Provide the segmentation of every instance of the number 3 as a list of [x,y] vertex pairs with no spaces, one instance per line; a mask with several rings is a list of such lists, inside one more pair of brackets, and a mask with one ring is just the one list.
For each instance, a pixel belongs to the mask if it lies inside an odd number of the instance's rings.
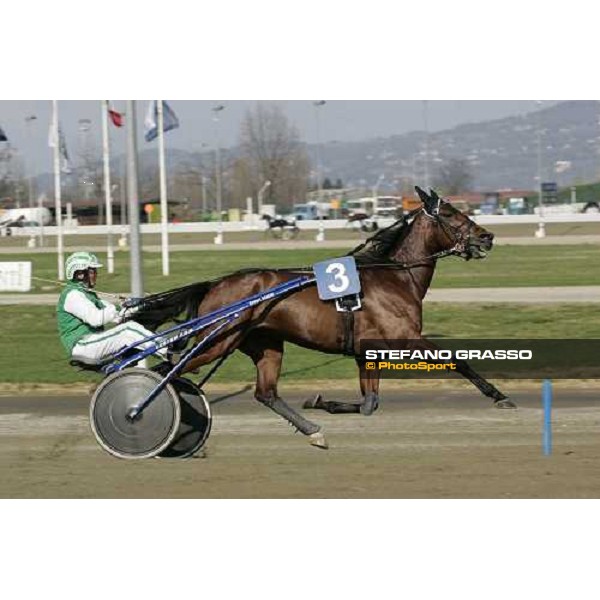
[[333,273],[334,280],[335,282],[339,281],[339,283],[333,283],[327,286],[330,291],[334,293],[341,293],[349,287],[350,283],[350,279],[346,275],[346,269],[344,265],[340,263],[330,263],[326,269],[326,273],[331,274]]

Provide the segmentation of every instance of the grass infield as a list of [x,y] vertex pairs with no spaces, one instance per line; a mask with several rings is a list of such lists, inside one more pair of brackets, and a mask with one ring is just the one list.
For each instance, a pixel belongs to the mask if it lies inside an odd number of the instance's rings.
[[[543,306],[500,304],[491,306],[478,304],[461,305],[432,303],[425,306],[425,335],[475,339],[488,338],[600,338],[600,311],[590,310],[590,306],[560,304]],[[100,381],[100,376],[87,372],[80,372],[70,366],[59,341],[54,306],[6,306],[2,308],[3,333],[0,348],[1,384],[68,384]],[[281,384],[314,380],[356,380],[356,367],[353,360],[339,355],[327,355],[286,344]],[[221,367],[214,379],[214,383],[254,382],[254,368],[250,360],[237,352]]]
[[[456,257],[450,257],[439,261],[433,285],[438,288],[600,285],[600,245],[571,245],[565,246],[497,246],[485,260],[473,260],[468,262]],[[224,275],[246,267],[292,267],[309,266],[316,262],[341,255],[343,251],[316,248],[297,250],[207,250],[195,252],[172,252],[170,256],[170,277],[162,276],[161,255],[157,253],[143,253],[144,284],[146,292],[156,292],[199,281]],[[118,252],[116,256],[116,274],[108,275],[105,270],[100,272],[98,289],[108,292],[126,292],[129,288],[129,254]],[[18,261],[32,261],[32,276],[53,280],[57,278],[56,254],[24,254],[9,255],[3,260]],[[58,291],[58,286],[34,280],[32,293]],[[99,257],[105,265],[106,256],[99,252]]]

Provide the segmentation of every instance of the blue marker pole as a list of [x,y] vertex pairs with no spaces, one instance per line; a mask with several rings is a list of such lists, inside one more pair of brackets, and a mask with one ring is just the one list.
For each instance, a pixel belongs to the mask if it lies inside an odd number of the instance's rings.
[[543,426],[543,434],[542,438],[543,446],[543,452],[546,457],[552,454],[552,426],[551,421],[552,399],[552,381],[547,379],[543,381],[542,392],[542,399],[544,415]]

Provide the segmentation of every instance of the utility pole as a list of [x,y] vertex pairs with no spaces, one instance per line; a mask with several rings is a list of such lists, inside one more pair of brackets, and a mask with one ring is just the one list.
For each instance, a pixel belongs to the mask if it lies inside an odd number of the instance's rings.
[[318,193],[317,210],[319,221],[319,230],[315,241],[320,242],[325,240],[325,233],[323,224],[323,220],[321,212],[322,195],[321,148],[320,133],[319,112],[319,108],[326,104],[326,100],[312,102],[315,108],[315,116],[317,140],[317,187]]
[[215,156],[216,182],[216,197],[218,217],[218,230],[217,235],[214,239],[214,244],[222,244],[223,242],[222,200],[221,164],[220,143],[219,120],[219,113],[226,107],[223,105],[217,105],[211,109],[215,115],[213,119],[216,124],[216,152]]

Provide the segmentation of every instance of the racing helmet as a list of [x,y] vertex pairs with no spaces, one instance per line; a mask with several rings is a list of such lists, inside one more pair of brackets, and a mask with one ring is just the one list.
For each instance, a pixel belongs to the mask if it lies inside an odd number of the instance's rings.
[[76,272],[89,269],[90,268],[98,268],[103,266],[99,261],[95,254],[88,252],[76,252],[68,257],[65,263],[65,272],[67,280],[72,280]]

